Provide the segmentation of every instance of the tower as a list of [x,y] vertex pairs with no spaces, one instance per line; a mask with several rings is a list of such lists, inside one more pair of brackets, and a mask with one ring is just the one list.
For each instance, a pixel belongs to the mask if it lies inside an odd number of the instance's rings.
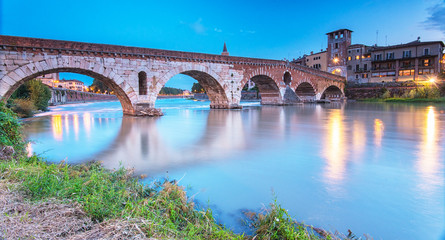
[[341,29],[331,32],[327,33],[328,38],[327,59],[328,63],[327,67],[327,71],[331,73],[347,77],[347,64],[348,48],[351,44],[351,35],[352,31],[348,29]]
[[226,44],[224,41],[223,53],[222,51],[221,55],[225,56],[229,56],[229,52],[227,50]]

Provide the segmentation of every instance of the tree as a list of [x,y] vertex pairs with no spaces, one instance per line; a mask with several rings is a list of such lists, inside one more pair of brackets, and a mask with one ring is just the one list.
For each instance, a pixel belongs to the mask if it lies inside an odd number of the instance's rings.
[[193,83],[192,89],[191,89],[193,93],[204,93],[206,92],[204,88],[198,83]]
[[17,99],[21,99],[30,100],[35,107],[39,110],[46,111],[49,105],[49,101],[51,98],[51,91],[48,86],[44,85],[41,81],[35,79],[28,81],[22,85],[12,94],[11,98],[12,100]]
[[167,87],[163,87],[159,93],[159,94],[168,95],[179,95],[183,93],[183,90],[182,89]]
[[91,91],[94,92],[98,92],[105,93],[105,91],[109,92],[113,91],[107,87],[102,81],[95,79],[94,79],[92,84],[90,86]]

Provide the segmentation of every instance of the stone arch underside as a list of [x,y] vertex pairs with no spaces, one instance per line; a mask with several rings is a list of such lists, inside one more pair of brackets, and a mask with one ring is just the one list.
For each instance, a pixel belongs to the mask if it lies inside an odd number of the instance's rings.
[[[134,108],[131,101],[129,96],[123,88],[127,87],[125,81],[118,85],[114,80],[103,75],[92,70],[72,67],[54,67],[54,68],[38,71],[31,72],[23,77],[21,77],[19,81],[13,80],[14,82],[9,88],[3,96],[3,101],[7,101],[12,94],[23,84],[27,81],[31,80],[42,75],[54,73],[65,72],[69,72],[81,74],[86,75],[99,80],[103,82],[106,86],[114,91],[121,104],[124,114],[129,115],[134,115]],[[19,76],[16,74],[17,68],[6,75],[5,78],[13,79],[10,76],[11,75]],[[2,83],[3,79],[0,79],[0,84]],[[23,72],[30,72],[26,71],[20,70]]]
[[211,102],[210,107],[213,108],[228,108],[229,104],[226,93],[223,87],[219,83],[216,79],[209,74],[201,71],[193,70],[185,71],[180,73],[189,76],[197,80],[199,83],[205,90]]
[[341,100],[344,96],[343,91],[342,93],[341,89],[334,85],[330,85],[332,86],[327,87],[323,92],[321,96],[321,99],[330,100]]
[[303,82],[298,85],[295,91],[296,94],[301,101],[306,102],[312,102],[316,100],[316,95],[314,87],[309,83],[307,82]]
[[255,84],[258,88],[261,96],[261,104],[283,104],[281,95],[280,90],[276,82],[270,77],[266,75],[257,75],[251,78],[251,79]]
[[221,84],[217,81],[218,75],[213,72],[207,68],[201,66],[199,67],[186,68],[182,65],[181,67],[173,69],[163,76],[156,89],[154,89],[155,95],[155,100],[162,87],[174,76],[178,74],[186,75],[198,81],[198,82],[205,90],[211,102],[210,105],[211,108],[231,108],[230,102],[227,95],[225,90]]

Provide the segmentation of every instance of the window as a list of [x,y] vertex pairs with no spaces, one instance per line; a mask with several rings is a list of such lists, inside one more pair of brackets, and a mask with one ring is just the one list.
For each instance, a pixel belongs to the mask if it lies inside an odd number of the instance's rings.
[[356,67],[356,71],[359,71],[359,65],[357,63]]
[[411,50],[407,50],[403,51],[403,58],[410,58],[411,56]]
[[364,64],[364,71],[367,71],[367,64]]
[[419,69],[419,73],[417,74],[421,75],[432,74],[434,73],[434,69]]
[[335,34],[335,39],[338,39],[338,34]]
[[362,76],[362,78],[368,78],[368,73],[363,73]]
[[360,58],[360,56],[358,54],[356,57],[356,60],[359,60]]
[[375,56],[374,54],[374,59],[375,61],[379,61],[382,60],[382,54],[376,54]]
[[350,65],[348,65],[347,68],[348,70],[352,70],[352,66]]
[[348,50],[349,55],[351,52],[351,50]]
[[389,52],[387,53],[386,54],[386,59],[394,59],[394,52]]
[[399,72],[399,76],[409,76],[414,75],[414,70],[410,69],[412,70],[400,70]]
[[431,66],[431,60],[429,59],[425,59],[423,60],[422,61],[422,66],[428,67],[426,66]]
[[342,32],[340,35],[340,38],[343,38],[344,36]]
[[339,56],[337,52],[335,55],[335,58],[339,58],[337,57]]
[[355,76],[357,80],[359,77],[359,75],[357,74]]
[[139,95],[147,95],[147,75],[144,71],[140,71],[138,75],[139,81]]
[[395,76],[395,74],[396,76],[395,71],[391,71],[393,72],[387,72],[387,76]]
[[360,51],[360,49],[355,50],[357,51],[358,54]]
[[350,55],[348,58],[348,61],[352,61],[350,60],[352,59]]
[[429,48],[424,48],[424,55],[429,55]]
[[339,44],[337,43],[335,43],[335,49],[338,49],[339,48]]
[[393,63],[388,63],[387,65],[387,69],[393,69],[394,67],[393,68]]
[[403,61],[402,63],[402,67],[406,68],[411,67],[411,62],[409,61]]

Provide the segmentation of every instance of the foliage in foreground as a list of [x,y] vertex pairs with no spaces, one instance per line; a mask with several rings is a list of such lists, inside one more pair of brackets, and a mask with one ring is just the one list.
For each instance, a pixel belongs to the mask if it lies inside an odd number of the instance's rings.
[[24,147],[23,136],[22,138],[21,129],[22,129],[20,124],[15,113],[5,106],[5,104],[0,100],[0,149],[5,146],[9,146],[13,147],[17,151],[21,151]]

